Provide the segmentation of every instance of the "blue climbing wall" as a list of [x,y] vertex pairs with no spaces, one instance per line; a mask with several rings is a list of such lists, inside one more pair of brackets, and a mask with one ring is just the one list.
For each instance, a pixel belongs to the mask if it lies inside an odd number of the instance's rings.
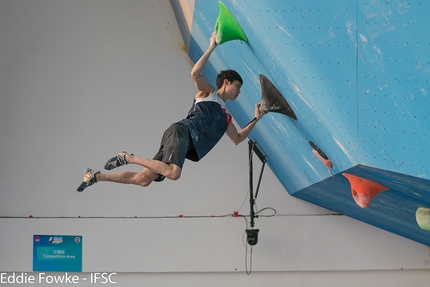
[[[232,41],[220,45],[212,56],[204,72],[209,79],[214,79],[219,70],[230,68],[237,70],[244,79],[242,93],[236,101],[228,102],[227,106],[240,126],[245,126],[253,116],[253,106],[261,100],[260,74],[265,75],[279,90],[295,112],[297,121],[281,114],[269,113],[258,124],[250,135],[267,155],[268,164],[289,194],[430,246],[430,232],[419,228],[415,219],[415,211],[421,206],[430,208],[430,171],[428,146],[430,142],[430,106],[428,93],[430,89],[430,1],[407,1],[283,0],[257,1],[223,0],[244,31],[250,42]],[[196,62],[206,48],[219,12],[217,1],[197,0],[195,5],[189,50],[190,57]],[[352,197],[350,182],[341,174],[344,172],[363,177],[383,185],[389,189],[379,194],[365,210],[357,205]],[[310,141],[324,152],[333,165],[331,169],[313,154]]]

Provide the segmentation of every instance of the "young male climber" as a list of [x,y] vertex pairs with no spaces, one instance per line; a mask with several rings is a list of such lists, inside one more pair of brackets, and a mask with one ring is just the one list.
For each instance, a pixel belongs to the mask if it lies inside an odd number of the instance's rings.
[[235,70],[225,70],[220,72],[216,79],[217,91],[201,73],[211,54],[217,46],[215,39],[217,33],[213,33],[210,39],[210,43],[208,48],[192,69],[191,76],[198,90],[191,108],[186,118],[173,124],[164,132],[158,153],[151,159],[136,156],[124,151],[109,159],[103,168],[110,170],[128,164],[136,164],[145,167],[141,172],[126,171],[111,173],[103,173],[87,168],[83,181],[76,191],[81,191],[97,182],[106,181],[127,184],[133,184],[146,187],[154,181],[161,181],[165,179],[176,180],[180,178],[185,159],[199,161],[214,147],[225,133],[231,140],[236,145],[246,139],[257,122],[264,114],[259,109],[259,104],[255,105],[255,120],[245,127],[238,131],[232,121],[232,116],[225,111],[225,100],[234,100],[238,97],[243,82],[241,77]]

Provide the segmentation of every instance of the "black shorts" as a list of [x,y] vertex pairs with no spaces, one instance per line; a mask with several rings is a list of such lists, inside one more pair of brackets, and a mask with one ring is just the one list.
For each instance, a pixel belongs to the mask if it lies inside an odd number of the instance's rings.
[[[184,123],[178,122],[171,125],[164,133],[161,141],[160,148],[158,152],[153,158],[154,160],[158,160],[168,164],[174,164],[181,168],[183,167],[187,153],[194,148],[188,127]],[[160,175],[155,181],[160,181],[164,180],[164,176]]]

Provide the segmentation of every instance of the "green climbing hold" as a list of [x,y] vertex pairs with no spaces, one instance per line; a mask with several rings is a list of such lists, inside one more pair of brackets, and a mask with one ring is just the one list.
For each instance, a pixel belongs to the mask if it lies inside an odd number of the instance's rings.
[[428,208],[419,207],[416,212],[416,220],[420,228],[426,230],[430,231],[430,209]]
[[245,34],[240,26],[234,17],[227,8],[221,1],[218,1],[219,6],[220,10],[218,18],[216,22],[214,30],[217,34],[216,43],[220,45],[226,42],[233,40],[241,40],[247,42],[249,42]]

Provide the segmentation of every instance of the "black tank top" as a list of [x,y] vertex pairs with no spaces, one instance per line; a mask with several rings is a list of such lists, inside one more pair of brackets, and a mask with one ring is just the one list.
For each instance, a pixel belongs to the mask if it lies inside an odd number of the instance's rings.
[[217,102],[209,100],[205,100],[197,102],[194,100],[193,104],[186,118],[181,121],[183,123],[189,128],[190,134],[195,150],[188,153],[186,158],[194,161],[198,161],[204,157],[219,141],[226,131],[228,126],[231,121],[231,115],[227,113],[225,109]]

